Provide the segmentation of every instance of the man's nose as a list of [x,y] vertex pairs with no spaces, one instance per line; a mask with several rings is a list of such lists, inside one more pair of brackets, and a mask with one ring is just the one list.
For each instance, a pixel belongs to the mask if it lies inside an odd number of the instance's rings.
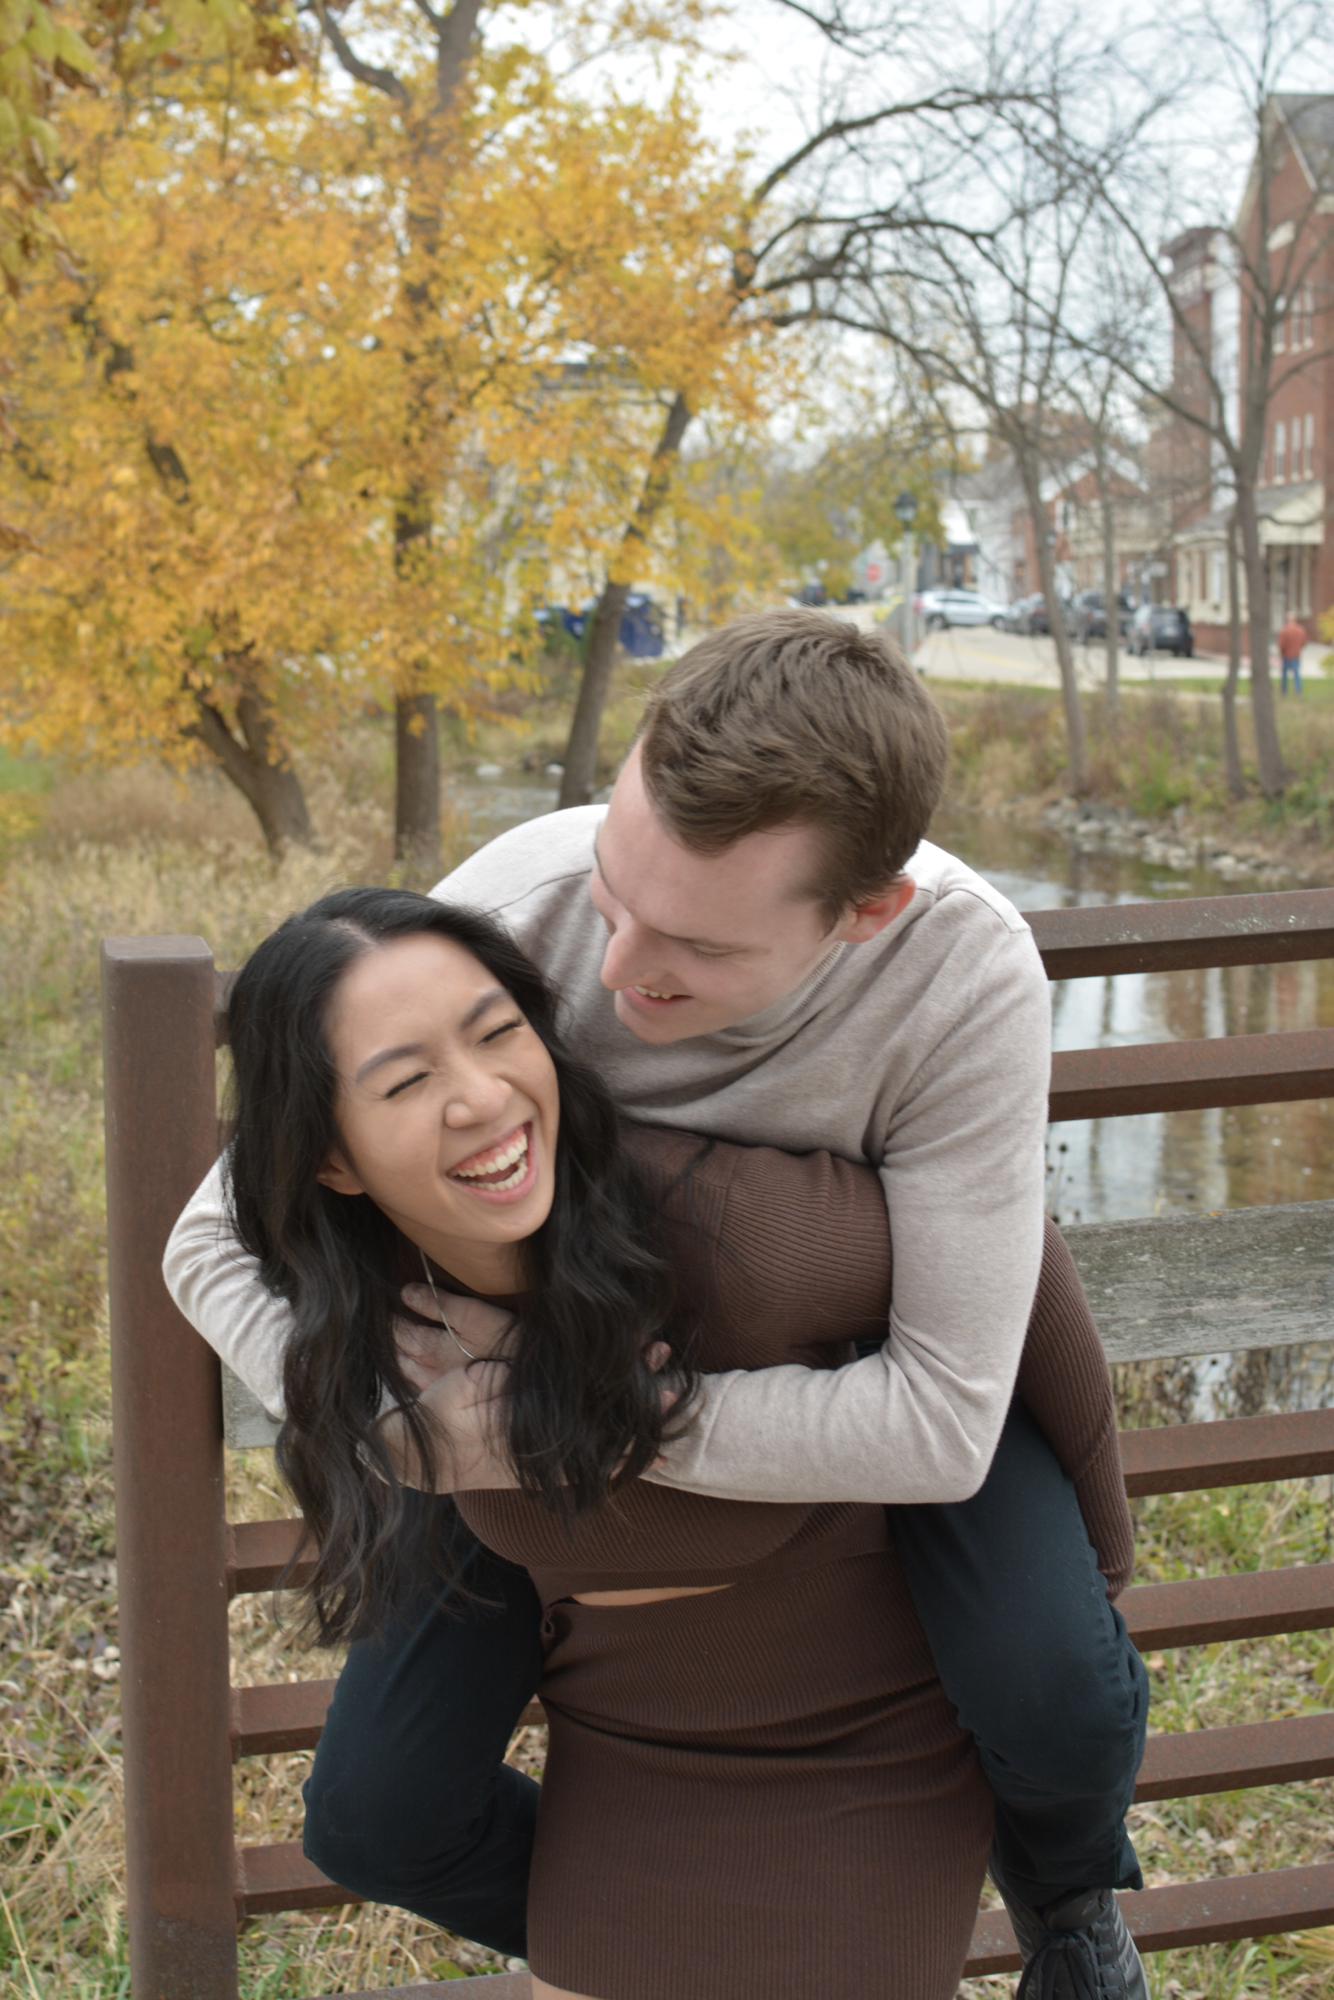
[[600,974],[601,983],[610,990],[614,991],[636,983],[642,983],[647,964],[645,935],[631,919],[623,919],[610,933],[604,953]]

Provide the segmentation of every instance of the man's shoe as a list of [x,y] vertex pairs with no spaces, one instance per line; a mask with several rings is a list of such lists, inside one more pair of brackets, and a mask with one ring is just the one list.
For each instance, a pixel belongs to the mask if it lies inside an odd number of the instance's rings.
[[1015,2000],[1150,2000],[1144,1967],[1113,1892],[1109,1889],[1079,1890],[1038,1911],[1012,1897],[992,1868],[1019,1942],[1024,1968]]

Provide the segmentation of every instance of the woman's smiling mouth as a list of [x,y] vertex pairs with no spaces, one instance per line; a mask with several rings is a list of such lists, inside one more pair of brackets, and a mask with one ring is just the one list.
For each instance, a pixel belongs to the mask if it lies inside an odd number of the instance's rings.
[[448,1171],[448,1178],[481,1198],[504,1201],[518,1199],[527,1193],[537,1177],[537,1157],[531,1123],[524,1123],[501,1140],[470,1156]]

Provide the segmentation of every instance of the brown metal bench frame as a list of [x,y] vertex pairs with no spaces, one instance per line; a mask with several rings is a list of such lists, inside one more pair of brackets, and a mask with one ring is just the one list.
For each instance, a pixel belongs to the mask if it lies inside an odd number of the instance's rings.
[[[129,1932],[133,2000],[237,2000],[237,1925],[261,1912],[342,1905],[352,1899],[319,1876],[292,1843],[238,1850],[233,1836],[233,1760],[314,1745],[332,1684],[231,1687],[227,1606],[234,1594],[271,1588],[294,1544],[294,1522],[227,1524],[218,1360],[177,1315],[160,1278],[160,1257],[174,1219],[217,1152],[215,1065],[221,979],[201,938],[109,939],[103,947],[109,1244]],[[1051,979],[1334,957],[1334,890],[1039,912],[1030,917]],[[1180,1259],[1187,1249],[1208,1267],[1222,1232],[1248,1230],[1276,1285],[1288,1282],[1294,1242],[1323,1250],[1294,1281],[1309,1293],[1288,1303],[1289,1338],[1329,1338],[1331,1202],[1070,1232],[1102,1324],[1114,1322],[1122,1282],[1171,1291],[1169,1266],[1179,1267],[1174,1325],[1140,1346],[1123,1335],[1113,1357],[1274,1345],[1273,1319],[1231,1339],[1202,1319]],[[1057,1054],[1050,1098],[1053,1121],[1334,1095],[1334,1028]],[[1334,1472],[1334,1410],[1126,1433],[1127,1490],[1147,1494]],[[1334,1626],[1334,1563],[1131,1589],[1122,1607],[1143,1650]],[[1309,1866],[1158,1888],[1124,1898],[1128,1920],[1144,1950],[1298,1930],[1334,1923],[1334,1862],[1321,1856]],[[1137,1795],[1146,1799],[1189,1796],[1334,1774],[1334,1713],[1151,1739]],[[1012,1970],[1019,1962],[1006,1918],[979,1917],[968,1972]],[[493,1977],[487,1995],[526,1994],[527,1975]],[[455,1992],[454,1982],[396,1989],[396,2000]]]

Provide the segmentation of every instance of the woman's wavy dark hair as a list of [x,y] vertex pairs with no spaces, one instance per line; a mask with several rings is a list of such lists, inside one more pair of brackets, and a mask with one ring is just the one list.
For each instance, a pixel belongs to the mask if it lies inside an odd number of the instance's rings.
[[[277,1459],[318,1546],[309,1585],[310,1629],[324,1642],[365,1636],[379,1627],[407,1587],[420,1580],[429,1537],[444,1592],[464,1597],[462,1537],[439,1537],[441,1510],[408,1503],[376,1427],[386,1396],[402,1406],[417,1464],[431,1463],[434,1426],[425,1421],[397,1356],[393,1319],[403,1316],[404,1238],[368,1197],[334,1193],[316,1178],[339,1141],[335,1118],[337,1079],[325,1036],[329,1004],[344,970],[360,956],[391,940],[424,932],[463,946],[509,992],[551,1054],[561,1095],[554,1202],[547,1222],[520,1247],[526,1302],[506,1349],[508,1388],[500,1430],[524,1491],[569,1514],[587,1509],[651,1464],[665,1439],[659,1380],[645,1364],[648,1343],[670,1337],[671,1290],[649,1195],[623,1151],[616,1109],[596,1074],[570,1054],[559,1030],[556,998],[537,969],[498,925],[479,913],[404,890],[358,887],[329,894],[285,922],[258,947],[236,979],[226,1010],[233,1067],[234,1134],[228,1160],[230,1203],[239,1241],[258,1261],[263,1283],[289,1303],[295,1324],[283,1360],[286,1414]],[[687,1370],[680,1410],[694,1385]]]

